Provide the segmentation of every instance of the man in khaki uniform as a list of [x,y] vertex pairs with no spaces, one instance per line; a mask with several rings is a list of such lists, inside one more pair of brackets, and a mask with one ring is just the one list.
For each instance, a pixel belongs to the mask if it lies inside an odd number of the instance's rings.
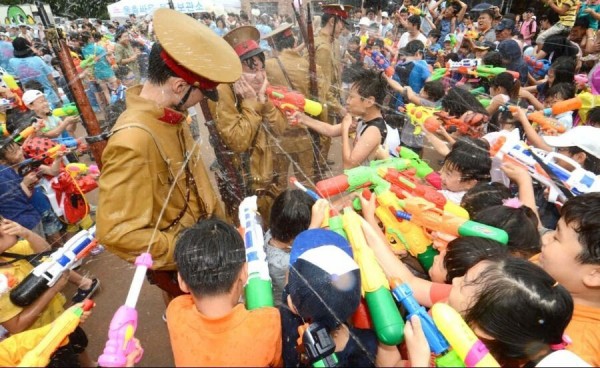
[[264,95],[268,83],[265,70],[265,56],[263,50],[259,47],[260,33],[254,26],[242,26],[231,31],[223,37],[234,49],[242,63],[242,76],[237,82],[230,84],[222,84],[218,86],[219,102],[209,104],[220,137],[227,148],[231,150],[233,163],[242,175],[245,195],[258,195],[258,208],[264,223],[268,223],[271,204],[278,192],[274,183],[272,147],[276,144],[276,137],[284,131],[287,125],[287,120]]
[[[337,4],[332,4],[328,5],[323,5],[323,14],[321,20],[321,29],[314,39],[316,64],[321,68],[322,73],[328,80],[329,88],[327,92],[327,114],[321,119],[331,124],[335,124],[338,117],[345,117],[346,111],[341,102],[342,81],[341,80],[341,67],[342,63],[340,46],[337,40],[345,27],[349,12],[352,6]],[[331,138],[321,135],[321,155],[324,161],[327,159],[331,143]]]
[[241,76],[241,66],[237,55],[228,44],[210,30],[187,15],[168,9],[159,9],[154,14],[155,33],[159,42],[154,45],[149,56],[148,81],[143,85],[128,89],[126,96],[127,109],[117,120],[103,155],[104,166],[99,183],[100,192],[97,214],[97,237],[110,251],[129,262],[148,249],[153,259],[153,265],[147,276],[172,297],[179,293],[173,256],[176,236],[182,229],[192,226],[200,220],[212,216],[223,217],[223,211],[210,183],[200,153],[200,148],[192,139],[186,120],[187,109],[206,97],[214,100],[218,98],[216,88],[219,83],[231,83]]
[[[274,57],[266,61],[267,78],[272,86],[285,88],[302,93],[306,98],[310,98],[309,81],[309,62],[295,49],[296,41],[293,35],[291,24],[284,24],[263,38],[270,40],[275,51]],[[285,190],[288,186],[287,176],[290,165],[298,180],[306,184],[313,180],[313,174],[314,154],[310,134],[303,125],[291,126],[283,133],[274,148],[275,156],[274,170],[277,176],[276,182],[280,190]],[[324,96],[328,87],[326,83],[326,78],[318,78],[319,86],[319,93]]]

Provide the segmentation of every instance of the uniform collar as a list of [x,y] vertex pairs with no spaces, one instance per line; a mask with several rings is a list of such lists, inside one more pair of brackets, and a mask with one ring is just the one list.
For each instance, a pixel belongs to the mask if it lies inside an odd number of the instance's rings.
[[158,120],[170,125],[178,125],[185,120],[186,114],[177,111],[170,108],[159,106],[153,101],[140,97],[142,85],[131,87],[126,90],[126,99],[127,109],[141,110],[150,113]]

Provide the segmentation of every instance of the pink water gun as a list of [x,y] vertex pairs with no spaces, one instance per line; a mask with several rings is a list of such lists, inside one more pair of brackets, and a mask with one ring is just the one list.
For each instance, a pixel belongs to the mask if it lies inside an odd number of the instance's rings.
[[[99,366],[106,367],[126,367],[127,356],[135,350],[135,346],[134,337],[138,321],[138,314],[135,308],[139,297],[146,273],[147,269],[152,266],[152,258],[150,253],[143,253],[135,259],[136,270],[125,303],[115,313],[111,321],[109,328],[108,337],[103,354],[99,357],[98,362]],[[138,364],[143,354],[143,350],[134,363]]]

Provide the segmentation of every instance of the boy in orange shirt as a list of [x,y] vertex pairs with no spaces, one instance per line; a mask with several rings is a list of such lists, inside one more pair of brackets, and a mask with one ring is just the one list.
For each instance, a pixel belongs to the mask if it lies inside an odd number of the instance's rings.
[[539,265],[568,290],[572,296],[574,301],[573,318],[564,333],[573,340],[567,349],[572,351],[593,366],[600,366],[600,193],[587,193],[568,200],[562,209],[562,215],[558,223],[557,230],[546,234],[542,239],[542,250],[539,259]]
[[190,294],[180,296],[171,301],[167,309],[167,322],[176,366],[282,366],[281,350],[282,346],[280,314],[276,308],[267,307],[249,311],[239,301],[248,276],[244,242],[238,232],[230,225],[218,219],[210,219],[201,221],[183,232],[177,242],[174,254],[178,269],[178,279],[181,290]]

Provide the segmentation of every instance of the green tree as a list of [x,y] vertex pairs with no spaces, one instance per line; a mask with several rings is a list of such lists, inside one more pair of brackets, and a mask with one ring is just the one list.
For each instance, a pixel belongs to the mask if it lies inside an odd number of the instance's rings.
[[[43,2],[50,6],[54,15],[67,17],[73,19],[84,17],[104,19],[109,19],[107,5],[116,2],[109,0],[48,0]],[[0,5],[34,4],[35,0],[0,0]]]

